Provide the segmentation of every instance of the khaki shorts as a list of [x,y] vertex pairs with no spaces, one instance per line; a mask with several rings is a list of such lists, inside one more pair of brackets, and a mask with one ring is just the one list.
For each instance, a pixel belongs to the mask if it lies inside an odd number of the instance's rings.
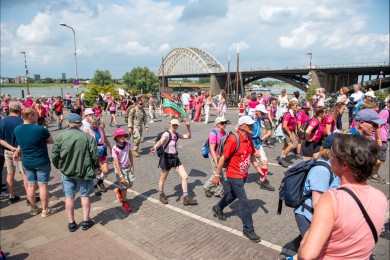
[[17,162],[14,163],[13,158],[13,152],[8,150],[5,150],[4,153],[5,160],[5,164],[7,169],[7,173],[24,173],[24,171],[21,160]]

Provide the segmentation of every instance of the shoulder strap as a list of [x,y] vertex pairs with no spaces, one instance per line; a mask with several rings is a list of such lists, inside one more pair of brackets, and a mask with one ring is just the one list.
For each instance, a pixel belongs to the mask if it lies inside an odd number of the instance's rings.
[[349,189],[345,187],[342,187],[338,189],[341,190],[342,190],[348,193],[355,201],[358,205],[363,214],[365,219],[371,230],[372,231],[375,242],[376,244],[378,240],[378,235],[374,225],[372,221],[369,216],[364,207],[357,196]]
[[233,154],[239,149],[240,143],[240,139],[237,133],[238,132],[233,131],[232,134],[235,136],[236,140],[236,147]]
[[165,150],[168,146],[171,140],[172,140],[172,136],[170,132],[169,131],[165,131],[168,132],[169,137],[168,140],[167,144],[163,147],[163,152],[165,152]]

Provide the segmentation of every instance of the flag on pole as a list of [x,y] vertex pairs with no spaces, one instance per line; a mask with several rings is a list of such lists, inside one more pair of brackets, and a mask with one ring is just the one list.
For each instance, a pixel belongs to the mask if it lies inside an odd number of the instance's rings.
[[162,98],[163,102],[162,106],[163,114],[170,114],[175,115],[184,120],[186,117],[187,116],[181,104],[177,103],[176,102],[174,98],[170,95],[165,93],[163,95],[162,93]]
[[304,55],[307,55],[311,57],[312,57],[312,53],[307,53]]

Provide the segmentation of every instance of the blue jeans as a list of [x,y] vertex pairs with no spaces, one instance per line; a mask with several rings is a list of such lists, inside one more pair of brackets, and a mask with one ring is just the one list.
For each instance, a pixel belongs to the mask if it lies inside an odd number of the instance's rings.
[[27,179],[27,182],[31,184],[34,183],[38,182],[38,184],[46,184],[49,180],[51,168],[51,164],[49,163],[46,164],[37,168],[24,168]]
[[308,230],[310,227],[311,223],[305,216],[298,214],[295,213],[295,217],[298,228],[302,237],[303,238],[305,234]]
[[70,197],[74,198],[77,190],[77,187],[79,187],[79,196],[82,197],[87,197],[94,191],[93,180],[86,180],[70,178],[63,174],[62,175],[62,185],[64,193],[65,193],[65,197]]
[[244,186],[246,179],[236,178],[227,178],[230,189],[228,192],[227,191],[215,207],[219,210],[222,210],[238,198],[239,204],[240,213],[243,224],[243,230],[248,231],[253,230],[253,225],[252,214],[248,199],[245,191]]

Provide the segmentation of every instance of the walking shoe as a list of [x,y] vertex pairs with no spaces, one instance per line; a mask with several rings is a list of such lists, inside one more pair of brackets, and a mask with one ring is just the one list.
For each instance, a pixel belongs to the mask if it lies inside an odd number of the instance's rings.
[[374,176],[376,175],[372,176],[370,180],[373,182],[375,182],[385,184],[387,183],[387,181],[379,176],[379,175]]
[[269,148],[273,148],[275,146],[271,145],[271,143],[267,142],[266,146]]
[[84,231],[89,229],[90,228],[94,225],[94,221],[93,220],[89,220],[87,221],[83,221],[81,225],[82,226],[82,230],[84,230]]
[[131,212],[132,210],[132,209],[128,202],[126,201],[127,202],[123,202],[122,205],[122,209],[127,212]]
[[9,200],[9,204],[13,204],[19,201],[20,200],[20,196],[15,195],[12,199],[10,196]]
[[260,189],[271,191],[273,191],[276,189],[272,186],[271,186],[268,180],[264,180],[266,181],[260,182]]
[[103,192],[107,192],[107,190],[104,184],[103,180],[101,180],[100,184],[98,180],[98,186],[100,191]]
[[286,160],[285,158],[280,157],[278,163],[283,167],[287,168],[289,165],[289,164]]
[[117,197],[118,201],[122,203],[122,199],[123,199],[121,194],[121,190],[119,188],[115,188],[114,191]]
[[213,194],[209,191],[211,190],[205,189],[204,189],[206,197],[212,197]]
[[295,155],[296,159],[303,159],[303,157],[300,153]]
[[77,229],[77,223],[76,225],[75,220],[73,223],[69,223],[68,226],[68,230],[71,232],[75,232]]
[[45,211],[42,211],[41,213],[41,217],[43,218],[48,217],[56,213],[57,211],[58,210],[53,208],[49,208]]
[[257,243],[261,241],[261,238],[257,235],[253,229],[248,231],[244,230],[243,231],[244,236],[251,240],[253,242]]
[[[36,203],[40,202],[41,200],[39,196],[37,196],[36,199]],[[28,206],[32,206],[31,205],[28,199],[26,201],[26,205]]]
[[213,205],[212,210],[214,212],[213,216],[216,217],[217,217],[217,219],[222,221],[226,221],[226,217],[225,217],[223,212],[222,210],[218,210],[215,205],[214,207]]
[[30,215],[33,216],[35,216],[42,212],[42,208],[36,207],[35,209],[31,209],[30,211]]
[[133,149],[133,153],[132,151],[134,157],[140,157],[140,155],[138,151],[134,150]]
[[9,194],[4,192],[1,192],[0,195],[1,200],[2,199],[6,199],[9,198]]
[[185,206],[190,205],[196,205],[198,204],[197,200],[194,199],[187,195],[188,196],[183,197],[183,203]]
[[96,196],[101,196],[102,194],[98,186],[96,185],[94,185],[94,192]]
[[159,199],[162,204],[168,204],[168,200],[164,193],[162,193],[164,192],[160,193],[160,198]]

